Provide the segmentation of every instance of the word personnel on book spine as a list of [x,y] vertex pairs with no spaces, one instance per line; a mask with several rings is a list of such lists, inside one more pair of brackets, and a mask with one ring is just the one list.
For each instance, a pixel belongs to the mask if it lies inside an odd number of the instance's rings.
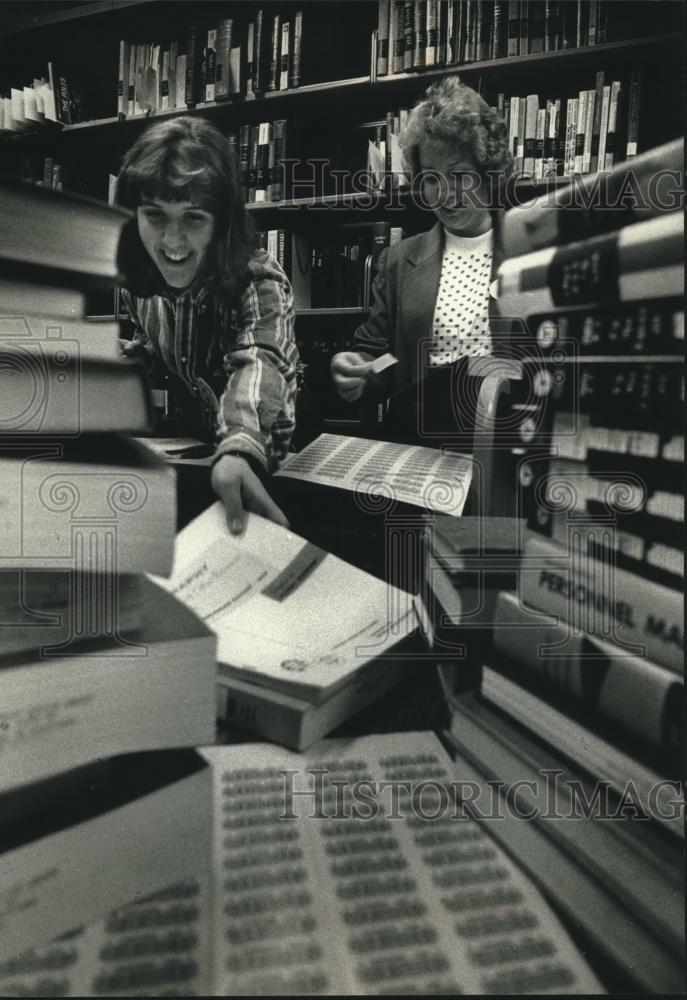
[[41,943],[99,917],[138,894],[160,889],[173,878],[196,875],[209,848],[209,780],[207,766],[192,748],[215,738],[215,640],[209,629],[173,597],[144,577],[145,571],[168,574],[172,566],[176,512],[174,475],[149,450],[126,437],[150,431],[151,408],[142,370],[121,356],[118,325],[84,320],[84,288],[108,288],[118,275],[117,248],[129,214],[43,188],[7,183],[0,193],[0,253],[5,277],[0,292],[0,507],[0,661],[3,695],[0,710],[0,955],[3,961],[27,946]]
[[[684,308],[683,299],[684,221],[674,194],[682,188],[683,142],[676,141],[616,167],[600,190],[610,203],[581,208],[570,188],[506,214],[503,236],[507,259],[499,273],[502,314],[526,319],[529,336],[522,345],[532,388],[530,403],[519,406],[516,454],[521,508],[528,527],[518,594],[502,594],[497,606],[495,644],[525,670],[535,670],[550,683],[660,754],[673,772],[680,744],[684,657],[684,499],[684,444],[680,428],[684,396]],[[632,182],[632,197],[616,199]]]
[[105,920],[0,967],[0,985],[8,995],[24,995],[41,982],[66,995],[256,995],[465,994],[598,993],[603,988],[534,884],[454,797],[462,777],[433,732],[418,732],[319,742],[305,756],[262,743],[204,749],[213,777],[213,892],[205,880],[186,880],[114,912]]

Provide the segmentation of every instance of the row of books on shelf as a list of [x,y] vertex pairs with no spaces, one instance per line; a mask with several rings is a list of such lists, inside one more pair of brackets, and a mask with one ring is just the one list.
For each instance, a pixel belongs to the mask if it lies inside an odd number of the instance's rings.
[[79,121],[81,117],[79,89],[71,85],[51,61],[48,65],[48,77],[34,78],[31,84],[20,87],[11,87],[8,93],[0,94],[0,132],[20,133],[46,125]]
[[596,73],[595,89],[580,90],[577,97],[543,99],[538,93],[523,97],[509,97],[501,93],[497,96],[497,107],[507,124],[510,150],[513,156],[516,173],[539,180],[550,176],[569,176],[609,171],[615,163],[636,156],[638,151],[641,90],[641,74],[633,73],[628,85],[616,79],[607,85],[605,71]]
[[238,24],[231,18],[223,18],[216,27],[190,26],[185,42],[172,42],[167,46],[155,43],[120,42],[117,94],[117,112],[125,116],[191,107],[197,104],[228,100],[238,96],[249,99],[265,93],[298,87],[300,82],[300,63],[303,21],[303,11],[295,11],[292,17],[270,16],[260,7],[253,20],[247,25],[245,38],[239,39]]
[[606,42],[609,3],[604,0],[380,0],[374,48],[373,75],[377,77],[411,71],[546,52]]
[[369,288],[376,259],[384,248],[400,241],[403,237],[403,229],[383,222],[344,224],[337,226],[335,238],[318,239],[283,228],[264,231],[261,235],[262,245],[275,256],[289,278],[293,289],[295,309],[354,307],[369,307]]

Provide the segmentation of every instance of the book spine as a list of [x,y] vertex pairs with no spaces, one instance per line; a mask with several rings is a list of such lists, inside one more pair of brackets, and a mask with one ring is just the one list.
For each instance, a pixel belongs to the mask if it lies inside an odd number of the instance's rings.
[[518,97],[510,97],[510,103],[509,126],[509,148],[514,160],[514,165],[517,165],[518,149],[519,108],[520,100]]
[[620,116],[619,112],[622,93],[622,87],[620,81],[612,81],[609,102],[609,113],[604,170],[607,171],[611,170],[614,165],[616,156],[617,134]]
[[389,46],[390,24],[390,0],[378,0],[377,41],[377,76],[389,75]]
[[295,88],[300,86],[301,76],[301,63],[303,20],[303,11],[298,11],[295,15],[293,22],[292,39],[292,56],[291,69],[289,83],[290,88]]
[[539,108],[539,99],[538,95],[528,95],[526,99],[526,113],[524,143],[524,151],[523,174],[531,178],[535,176],[535,160],[537,129],[537,124]]
[[248,26],[247,32],[246,51],[246,99],[251,99],[255,97],[255,66],[254,62],[255,42],[255,22],[251,21]]
[[576,130],[575,137],[574,162],[574,172],[580,175],[583,171],[583,161],[586,119],[587,99],[588,91],[580,91],[578,97]]
[[542,179],[544,176],[544,165],[545,143],[547,131],[547,109],[539,109],[537,113],[536,135],[534,161],[534,175],[535,179]]
[[130,58],[130,44],[123,40],[120,40],[117,94],[117,108],[118,114],[125,115],[128,113],[129,62]]
[[529,53],[530,13],[530,6],[531,0],[520,0],[520,30],[518,51],[519,55],[525,55]]
[[490,57],[491,35],[490,7],[481,0],[477,3],[476,10],[475,37],[476,41],[475,46],[475,57],[476,61],[485,61]]
[[417,69],[421,69],[425,67],[427,41],[426,28],[426,12],[427,0],[415,0],[413,10],[414,24],[413,31],[414,44],[413,53],[413,68]]
[[272,181],[271,200],[280,201],[289,195],[285,192],[284,177],[284,170],[283,161],[286,156],[287,128],[287,120],[274,120],[273,127],[274,157],[274,164],[272,176]]
[[219,22],[216,41],[215,100],[227,100],[231,95],[231,52],[233,36],[233,20],[228,17]]
[[545,36],[544,47],[545,51],[557,51],[563,47],[562,40],[562,21],[560,9],[560,0],[546,0],[545,5]]
[[414,62],[415,40],[414,26],[415,24],[415,5],[413,0],[405,0],[404,5],[404,55],[403,70],[407,72],[412,70]]
[[680,212],[673,212],[629,225],[615,231],[557,247],[551,247],[505,261],[500,270],[501,306],[513,310],[510,315],[529,316],[560,307],[605,304],[667,298],[682,295],[680,272],[683,258],[684,220]]
[[532,54],[543,52],[545,48],[546,25],[545,20],[545,7],[544,0],[530,0],[529,48],[529,53]]
[[265,65],[266,53],[266,48],[265,41],[267,32],[264,22],[264,13],[261,8],[256,11],[254,26],[253,63],[253,91],[256,96],[262,95],[266,89],[268,67]]
[[188,31],[186,57],[185,102],[188,107],[193,107],[200,99],[201,71],[202,56],[201,49],[202,43],[200,29],[196,26],[191,26]]
[[638,152],[640,106],[641,100],[641,72],[634,72],[631,77],[629,92],[629,100],[627,120],[627,132],[626,141],[625,158],[628,159],[636,156]]
[[598,0],[588,0],[588,15],[587,38],[586,44],[590,45],[594,45],[598,43],[597,32]]
[[561,19],[561,48],[566,49],[574,48],[577,43],[577,12],[575,0],[559,0],[562,4]]
[[434,67],[438,61],[439,40],[438,33],[438,10],[439,4],[438,0],[427,0],[426,7],[426,25],[425,29],[426,39],[425,66],[430,67]]
[[248,202],[250,158],[251,134],[251,126],[247,124],[240,125],[239,138],[239,175],[243,198],[244,202]]
[[578,105],[578,98],[572,98],[567,100],[567,140],[566,167],[565,172],[566,176],[572,176],[574,172],[574,165],[577,127]]
[[517,56],[519,52],[520,20],[520,11],[519,0],[509,0],[508,5],[508,21],[507,44],[507,56],[512,57]]
[[589,0],[577,0],[576,35],[576,47],[583,47],[588,45],[589,8]]
[[257,148],[256,179],[255,202],[262,202],[267,200],[267,187],[269,175],[269,151],[271,139],[272,128],[271,123],[260,123],[258,130]]
[[520,174],[524,173],[525,153],[525,133],[527,113],[527,98],[519,98],[518,127],[517,154],[517,169]]
[[597,167],[600,172],[605,172],[607,141],[609,121],[610,97],[611,89],[610,85],[604,85],[602,94],[601,111],[599,133],[599,145],[597,157]]
[[392,0],[391,15],[390,38],[390,57],[392,61],[392,71],[394,75],[403,72],[404,53],[405,49],[404,28],[404,4],[403,0]]
[[571,635],[570,629],[562,623],[533,624],[532,612],[520,604],[517,595],[504,592],[497,598],[494,635],[494,644],[512,663],[537,673],[551,686],[587,705],[589,709],[614,722],[649,745],[668,750],[678,750],[675,704],[683,696],[684,686],[675,674],[643,658],[628,655],[612,644],[583,635]]
[[584,141],[581,168],[581,173],[588,174],[591,169],[591,162],[593,138],[593,126],[595,110],[595,101],[596,95],[594,89],[587,91],[587,102],[585,112],[585,118]]
[[287,90],[289,86],[290,60],[290,34],[291,26],[289,21],[285,19],[282,24],[281,29],[280,63],[279,82],[279,90]]
[[169,69],[170,50],[166,47],[162,53],[162,60],[159,95],[159,106],[161,110],[168,110],[170,106]]
[[178,108],[183,108],[185,104],[187,58],[187,54],[184,50],[177,55],[176,68],[176,95],[175,106]]
[[477,45],[477,36],[476,32],[477,26],[478,3],[474,0],[466,0],[465,29],[464,63],[473,62],[476,60]]
[[128,83],[126,95],[125,115],[132,116],[135,112],[135,99],[136,77],[136,47],[134,43],[130,43],[128,75]]
[[577,551],[568,552],[560,545],[532,534],[528,539],[520,573],[520,595],[524,603],[560,618],[575,630],[614,644],[625,653],[642,656],[681,675],[684,665],[684,613],[680,593]]
[[495,0],[493,12],[493,25],[491,55],[492,59],[498,59],[505,58],[508,53],[508,4],[507,0]]
[[605,72],[601,70],[596,73],[595,82],[594,113],[593,120],[591,146],[590,163],[589,169],[591,173],[596,173],[599,165],[599,151],[603,96],[605,77]]
[[279,15],[274,15],[271,22],[270,51],[270,56],[267,79],[267,91],[275,91],[279,89],[280,75],[280,56],[281,24]]
[[259,126],[255,125],[250,127],[249,167],[248,174],[248,202],[256,201],[256,194],[258,179],[258,148]]
[[436,20],[437,42],[436,64],[442,66],[447,64],[448,36],[448,14],[451,5],[448,0],[437,0],[436,11]]

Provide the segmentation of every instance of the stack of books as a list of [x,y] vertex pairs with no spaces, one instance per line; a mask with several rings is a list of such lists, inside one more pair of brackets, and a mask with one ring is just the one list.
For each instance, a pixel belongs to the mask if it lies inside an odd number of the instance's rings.
[[[676,201],[683,151],[681,140],[618,167],[595,192],[602,201],[583,210],[570,191],[506,215],[505,252],[518,253],[500,268],[500,306],[504,315],[524,317],[529,327],[528,360],[530,399],[518,411],[518,469],[521,509],[528,523],[518,594],[502,594],[496,613],[495,642],[499,650],[574,698],[670,762],[679,748],[684,647],[683,626],[683,449],[676,436],[684,398],[683,218]],[[613,192],[632,181],[636,196],[614,209]]]
[[[144,577],[145,570],[167,575],[173,560],[176,508],[174,475],[156,456],[126,435],[149,431],[150,406],[142,369],[121,356],[118,325],[86,320],[83,289],[109,287],[118,276],[117,251],[129,214],[42,188],[7,183],[2,189],[0,254],[5,276],[0,287],[0,422],[4,433],[0,445],[0,636],[3,695],[0,713],[0,800],[2,957],[70,930],[140,893],[158,889],[177,874],[195,873],[209,827],[206,767],[191,748],[214,738],[215,672],[214,637],[192,613]],[[171,823],[181,835],[169,839],[165,832]]]
[[248,731],[295,749],[303,749],[394,688],[415,665],[422,667],[426,648],[419,635],[424,614],[411,595],[389,585],[257,515],[250,515],[244,534],[238,538],[229,534],[222,505],[216,502],[177,535],[174,571],[169,580],[155,580],[208,624],[218,636],[218,716],[230,728]]

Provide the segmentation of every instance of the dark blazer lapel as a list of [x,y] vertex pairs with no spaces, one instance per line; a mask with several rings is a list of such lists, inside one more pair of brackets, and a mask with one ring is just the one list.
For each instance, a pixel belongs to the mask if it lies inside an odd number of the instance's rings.
[[438,222],[422,238],[415,241],[408,249],[404,264],[400,271],[401,288],[400,301],[400,331],[412,383],[424,374],[418,370],[418,343],[431,337],[433,317],[440,280],[443,249],[443,226]]

